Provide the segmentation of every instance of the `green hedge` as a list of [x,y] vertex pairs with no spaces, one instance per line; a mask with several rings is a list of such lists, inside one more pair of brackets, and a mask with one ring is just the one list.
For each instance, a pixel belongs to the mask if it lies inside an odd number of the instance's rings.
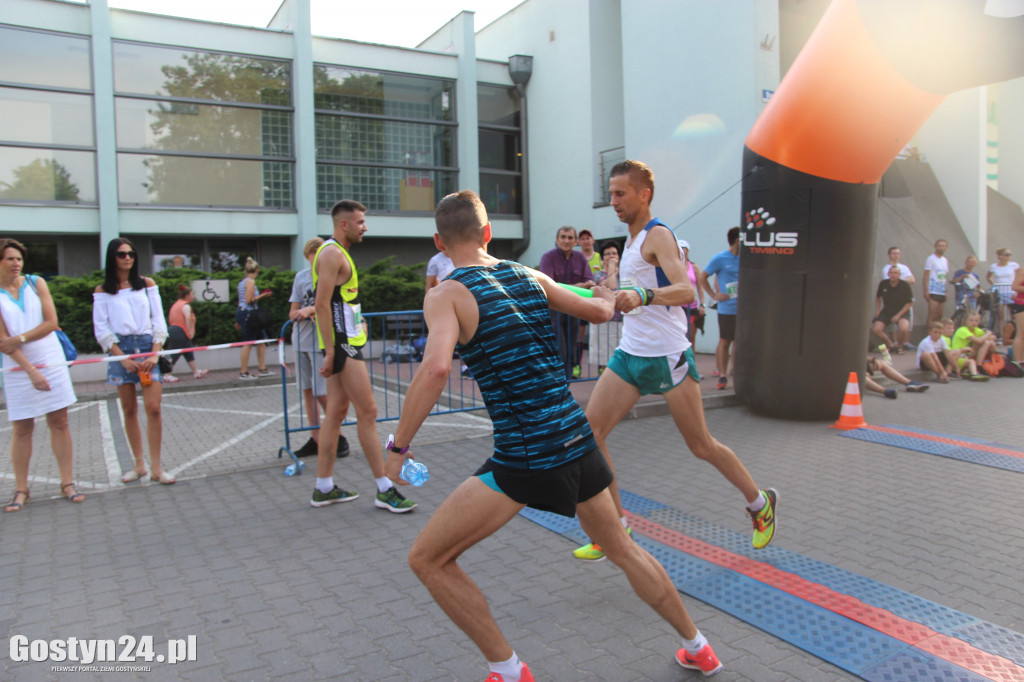
[[[177,298],[179,285],[191,286],[191,281],[203,279],[228,279],[230,303],[203,302],[197,297],[192,306],[196,316],[195,345],[212,345],[240,340],[240,333],[234,328],[237,305],[237,287],[244,274],[242,268],[214,275],[195,269],[177,268],[150,275],[158,285],[165,315]],[[363,312],[380,312],[421,309],[425,283],[422,273],[425,265],[401,266],[393,265],[390,257],[359,271],[360,299]],[[92,300],[94,289],[103,282],[103,271],[76,278],[60,276],[48,281],[58,315],[60,325],[81,353],[100,353],[94,334],[92,320]],[[256,284],[259,290],[270,289],[275,293],[259,304],[271,313],[276,334],[288,319],[289,298],[296,271],[274,268],[261,269]]]

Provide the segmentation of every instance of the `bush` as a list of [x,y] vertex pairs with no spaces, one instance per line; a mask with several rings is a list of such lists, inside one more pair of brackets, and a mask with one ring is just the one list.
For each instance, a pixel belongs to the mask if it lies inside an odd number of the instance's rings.
[[[177,268],[150,275],[158,286],[165,316],[178,297],[180,285],[191,286],[192,280],[209,279],[228,279],[229,302],[203,302],[198,296],[192,305],[196,318],[196,333],[192,343],[197,346],[214,345],[240,340],[240,334],[234,327],[238,300],[238,284],[245,276],[241,268],[213,275],[192,268]],[[423,264],[412,266],[395,266],[389,257],[359,272],[360,300],[364,312],[380,312],[421,309],[424,289]],[[60,325],[81,353],[101,353],[95,338],[92,321],[92,302],[94,289],[103,282],[103,271],[76,278],[58,276],[47,282],[53,297]],[[273,322],[269,333],[276,336],[288,319],[290,305],[288,301],[296,271],[261,268],[256,284],[258,290],[271,289],[274,295],[260,301],[260,307],[270,311]]]

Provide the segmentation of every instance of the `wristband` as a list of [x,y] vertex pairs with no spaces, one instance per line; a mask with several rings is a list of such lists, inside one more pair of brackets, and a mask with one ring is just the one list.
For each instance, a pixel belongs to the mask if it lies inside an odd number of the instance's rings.
[[642,306],[646,305],[646,300],[645,293],[644,289],[638,287],[634,287],[633,290],[637,292],[639,296],[641,301],[640,305]]
[[27,343],[27,340],[25,334],[20,334],[20,336],[19,336],[21,344],[23,344]]
[[400,454],[404,456],[409,450],[410,446],[400,448],[396,447],[393,434],[389,434],[386,446],[386,449],[393,453]]
[[652,302],[653,304],[654,292],[652,289],[645,289],[645,301],[646,299],[645,305],[650,305]]

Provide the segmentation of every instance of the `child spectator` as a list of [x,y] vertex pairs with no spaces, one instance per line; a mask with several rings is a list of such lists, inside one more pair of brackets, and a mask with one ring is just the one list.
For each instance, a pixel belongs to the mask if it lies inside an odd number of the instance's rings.
[[977,365],[974,359],[965,355],[962,349],[955,348],[953,344],[953,339],[955,335],[955,322],[950,318],[945,318],[941,321],[943,325],[943,338],[946,343],[947,347],[951,349],[951,357],[954,361],[958,377],[979,381],[984,381],[989,379],[988,375],[978,373]]
[[983,372],[981,368],[982,364],[994,349],[997,341],[996,337],[993,333],[979,327],[980,321],[980,313],[972,312],[966,318],[965,325],[957,329],[953,337],[952,350],[961,350],[961,357],[973,358],[978,369]]
[[929,336],[922,340],[918,346],[917,355],[917,364],[920,369],[932,371],[941,383],[948,383],[948,369],[954,366],[950,350],[942,336],[943,326],[941,322],[937,321],[931,324],[929,328]]
[[927,391],[928,385],[908,379],[885,360],[868,356],[865,377],[865,389],[882,394],[891,399],[896,399],[898,394],[894,388],[885,388],[872,379],[874,372],[880,372],[889,379],[905,386],[905,391],[914,393]]

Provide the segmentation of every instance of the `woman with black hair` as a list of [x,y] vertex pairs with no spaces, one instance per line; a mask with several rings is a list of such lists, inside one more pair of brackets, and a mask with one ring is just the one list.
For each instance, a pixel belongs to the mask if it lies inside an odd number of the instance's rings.
[[[107,246],[104,283],[95,289],[93,314],[94,332],[101,348],[113,357],[161,350],[168,333],[157,286],[151,278],[139,276],[137,254],[133,244],[125,238],[114,238]],[[147,423],[146,432],[150,455],[149,478],[167,486],[177,481],[161,467],[162,424],[161,407],[162,385],[157,355],[147,357],[108,362],[107,384],[116,386],[123,413],[126,433],[135,461],[133,470],[122,476],[122,482],[131,482],[147,475],[143,456],[142,435],[138,414],[136,385],[141,384]]]

